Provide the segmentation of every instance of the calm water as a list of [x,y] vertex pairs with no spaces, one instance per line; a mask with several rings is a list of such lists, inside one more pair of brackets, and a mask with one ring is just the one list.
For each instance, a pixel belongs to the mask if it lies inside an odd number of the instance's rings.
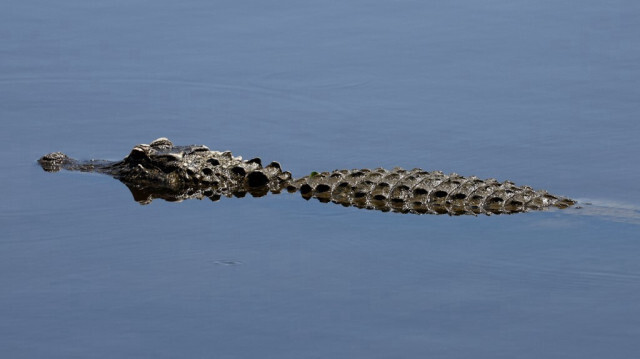
[[[6,149],[0,153],[0,228],[0,350],[6,358],[629,358],[640,352],[640,186],[640,64],[640,3],[633,1],[317,1],[116,1],[100,3],[72,0],[60,2],[8,0],[0,13],[0,138]],[[304,200],[297,195],[173,203],[156,201],[144,207],[134,202],[125,186],[106,176],[71,173],[45,174],[34,161],[46,152],[63,151],[77,158],[121,159],[137,143],[147,143],[163,135],[180,144],[196,143],[241,155],[279,161],[296,176],[338,168],[402,166],[504,179],[595,203],[587,209],[488,217],[415,216],[375,212]]]

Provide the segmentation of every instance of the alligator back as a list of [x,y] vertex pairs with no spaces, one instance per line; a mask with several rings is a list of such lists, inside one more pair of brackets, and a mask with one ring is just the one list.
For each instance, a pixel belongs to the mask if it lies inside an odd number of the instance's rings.
[[438,171],[428,172],[418,168],[411,170],[396,168],[391,171],[379,168],[374,170],[366,169],[342,170],[312,174],[295,181],[287,188],[291,191],[299,190],[304,198],[309,199],[313,197],[323,202],[332,202],[346,206],[404,213],[427,214],[473,215],[482,214],[508,214],[542,209],[550,207],[565,208],[575,204],[573,200],[552,195],[543,190],[535,190],[527,186],[517,186],[508,181],[500,182],[494,179],[482,180],[474,176],[464,177],[454,173],[448,174]]

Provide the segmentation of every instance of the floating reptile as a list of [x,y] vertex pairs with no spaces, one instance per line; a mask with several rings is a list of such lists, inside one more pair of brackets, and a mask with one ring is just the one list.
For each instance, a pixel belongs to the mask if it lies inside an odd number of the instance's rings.
[[62,170],[103,173],[118,179],[130,189],[136,201],[145,204],[156,198],[172,201],[209,198],[215,200],[225,197],[243,197],[248,193],[256,197],[285,190],[291,193],[298,192],[306,199],[315,198],[322,202],[332,202],[346,206],[403,213],[464,215],[493,214],[508,214],[547,209],[551,207],[566,208],[575,204],[575,200],[550,194],[543,190],[535,190],[527,186],[517,186],[510,181],[500,182],[494,179],[480,179],[474,176],[464,177],[454,173],[448,174],[438,171],[425,171],[419,168],[408,170],[397,168],[390,170],[380,168],[374,169],[335,170],[331,172],[314,172],[307,176],[295,179],[276,162],[263,166],[259,158],[244,160],[228,151],[223,152],[213,151],[202,145],[176,146],[166,138],[160,138],[148,144],[137,145],[123,160],[114,162],[101,160],[77,161],[60,152],[47,154],[38,160],[44,171],[55,172]]

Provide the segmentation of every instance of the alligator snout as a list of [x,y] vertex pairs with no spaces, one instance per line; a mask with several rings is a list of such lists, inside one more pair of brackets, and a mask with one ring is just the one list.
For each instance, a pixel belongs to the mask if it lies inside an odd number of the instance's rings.
[[54,152],[45,155],[40,158],[38,162],[45,171],[50,172],[57,172],[64,168],[65,165],[73,164],[73,160],[62,152]]

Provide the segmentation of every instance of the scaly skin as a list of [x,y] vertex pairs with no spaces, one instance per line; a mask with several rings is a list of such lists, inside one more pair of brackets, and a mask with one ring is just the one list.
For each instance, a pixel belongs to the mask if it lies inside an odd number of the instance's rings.
[[454,173],[448,175],[439,171],[427,172],[418,168],[411,170],[396,168],[391,171],[380,169],[339,170],[312,175],[294,181],[287,187],[291,191],[300,190],[303,197],[308,199],[314,197],[323,202],[332,202],[346,206],[403,213],[426,214],[476,215],[481,214],[507,214],[539,210],[550,207],[565,208],[575,204],[573,200],[552,195],[542,190],[536,191],[527,186],[516,186],[511,182],[506,181],[501,183],[493,179],[482,180],[476,177],[464,177]]
[[248,193],[256,197],[265,195],[269,192],[278,193],[291,181],[291,173],[282,171],[278,162],[273,162],[263,168],[259,158],[244,161],[241,157],[234,157],[231,152],[210,151],[206,146],[197,145],[185,146],[174,146],[167,138],[160,138],[148,144],[136,145],[127,157],[118,162],[100,161],[77,161],[60,152],[51,153],[42,157],[39,162],[45,171],[56,172],[62,169],[73,171],[98,172],[113,176],[129,187],[136,201],[147,204],[155,198],[161,198],[170,201],[177,201],[192,198],[200,198],[208,197],[216,201],[221,196],[231,196],[242,197]]
[[407,170],[396,168],[390,171],[384,169],[336,170],[332,172],[317,173],[294,180],[289,172],[283,172],[276,161],[263,168],[259,158],[245,161],[240,157],[235,157],[229,152],[210,151],[206,146],[174,146],[167,138],[160,138],[148,144],[136,145],[129,155],[119,162],[93,161],[80,162],[58,152],[43,156],[39,162],[45,171],[54,172],[63,169],[73,171],[96,172],[110,175],[122,181],[131,191],[136,201],[146,204],[157,198],[173,201],[195,198],[201,199],[207,197],[215,201],[222,196],[242,197],[248,193],[256,197],[263,196],[269,192],[278,193],[285,188],[290,192],[300,191],[304,199],[316,198],[322,202],[332,202],[347,206],[403,213],[464,215],[491,214],[507,214],[546,209],[550,207],[565,208],[576,204],[570,199],[552,195],[542,190],[537,191],[527,186],[517,186],[507,181],[501,183],[493,179],[482,180],[475,177],[465,177],[455,174],[447,175],[439,171],[427,172],[420,169]]

